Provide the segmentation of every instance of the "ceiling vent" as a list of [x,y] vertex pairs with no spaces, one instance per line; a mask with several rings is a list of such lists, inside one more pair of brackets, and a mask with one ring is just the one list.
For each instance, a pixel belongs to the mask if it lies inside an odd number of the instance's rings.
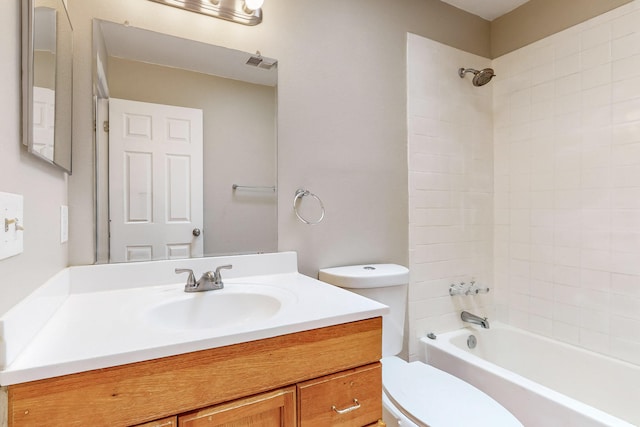
[[252,56],[246,61],[246,65],[247,65],[263,69],[270,70],[276,66],[277,62],[275,59],[263,57],[258,53],[258,54]]

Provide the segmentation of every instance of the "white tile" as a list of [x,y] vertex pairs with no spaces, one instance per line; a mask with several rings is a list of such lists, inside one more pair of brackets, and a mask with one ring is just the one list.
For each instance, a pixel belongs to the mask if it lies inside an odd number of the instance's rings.
[[635,55],[640,54],[640,32],[634,32],[626,35],[612,40],[611,55],[613,61],[618,60],[627,57]]
[[582,70],[587,70],[599,66],[610,63],[612,55],[611,54],[611,44],[608,42],[602,43],[582,51],[581,60],[581,64]]
[[585,144],[581,153],[581,167],[584,169],[588,169],[609,167],[611,163],[611,148],[607,145],[586,146]]
[[613,82],[613,96],[612,98],[613,102],[619,102],[628,101],[640,98],[640,76],[630,78]]
[[557,266],[580,267],[581,264],[580,259],[580,251],[579,247],[568,247],[556,246],[554,249],[554,264]]
[[558,321],[554,321],[553,326],[553,336],[558,339],[562,341],[574,344],[579,344],[579,327],[573,325]]
[[582,31],[580,35],[582,52],[583,54],[591,48],[601,45],[604,42],[608,42],[611,38],[611,26],[607,23],[595,26]]
[[575,54],[580,52],[581,44],[581,34],[575,34],[559,38],[555,43],[552,44],[554,51],[554,57],[557,59],[563,58],[569,55]]
[[580,296],[577,289],[579,285],[580,275],[580,268],[570,266],[554,265],[554,276],[553,280],[556,285],[554,288],[554,300],[567,304],[579,306],[580,304]]
[[590,289],[581,289],[581,305],[583,316],[586,311],[590,311],[594,313],[601,313],[600,317],[608,317],[610,301],[610,296],[609,292]]
[[612,73],[613,75],[611,64],[606,63],[588,69],[582,70],[581,75],[581,85],[583,89],[587,89],[599,86],[606,85],[610,85],[612,81]]
[[611,333],[612,337],[617,337],[628,340],[634,342],[640,343],[640,320],[625,317],[617,316],[611,316],[610,321],[611,329]]
[[529,317],[529,330],[534,333],[545,336],[551,337],[553,334],[553,323],[552,319],[543,316],[539,316],[535,314],[531,314]]
[[579,72],[580,70],[580,53],[569,55],[556,59],[555,64],[555,74],[556,78]]
[[640,229],[640,209],[613,209],[611,212],[611,230],[634,231]]
[[638,31],[638,22],[640,22],[640,11],[633,11],[616,18],[611,22],[612,26],[612,38],[615,39],[631,34]]
[[606,105],[610,107],[611,101],[611,91],[610,86],[606,85],[604,86],[600,86],[582,91],[582,108],[585,109],[602,106]]
[[610,350],[608,327],[606,331],[599,331],[591,329],[595,326],[603,326],[603,323],[598,323],[594,318],[594,322],[590,325],[590,328],[581,328],[580,331],[579,345],[592,351],[607,354]]
[[629,144],[640,143],[640,120],[635,122],[630,122],[614,126],[613,131],[613,144]]
[[631,79],[640,75],[640,54],[630,56],[613,62],[611,67],[612,69],[612,81],[617,81]]
[[612,338],[611,341],[611,352],[613,356],[631,363],[638,365],[640,364],[640,343],[635,342],[620,338]]
[[581,233],[582,238],[581,241],[581,248],[586,249],[609,251],[611,244],[611,232],[607,229],[602,230],[582,230]]
[[582,213],[582,230],[608,230],[609,228],[611,217],[611,213],[609,209],[583,209],[581,215]]
[[575,231],[579,230],[582,222],[582,217],[581,213],[579,209],[556,209],[555,212],[554,226],[555,226],[557,232],[574,230]]
[[616,210],[617,209],[640,209],[640,188],[613,188],[611,191],[611,201],[612,209]]
[[582,248],[580,254],[581,264],[582,268],[587,268],[609,272],[611,269],[611,253],[608,249],[604,248],[591,249],[587,248]]
[[640,165],[634,164],[635,165],[620,166],[612,170],[612,182],[613,186],[618,188],[631,187],[636,187],[640,186]]
[[617,125],[618,125],[630,122],[635,122],[640,121],[640,98],[636,98],[630,100],[613,104],[612,109],[612,122]]
[[580,308],[576,305],[571,305],[556,301],[554,304],[553,318],[556,321],[575,326],[579,325],[580,321]]
[[633,297],[614,293],[615,294],[611,294],[610,301],[610,311],[612,315],[631,318],[636,320],[640,320],[640,298]]
[[542,63],[533,67],[531,71],[531,86],[535,87],[536,85],[545,84],[551,84],[553,87],[553,81],[555,78],[555,62],[549,62],[547,63]]
[[609,189],[589,189],[581,191],[581,204],[582,208],[587,209],[604,210],[610,207],[611,194]]
[[610,288],[611,280],[611,273],[607,271],[601,271],[592,269],[582,268],[580,281],[581,283],[581,287],[596,290],[604,291],[609,292]]
[[640,267],[638,264],[638,256],[636,253],[628,252],[617,252],[611,251],[611,271],[616,273],[636,275],[640,275]]
[[611,250],[621,252],[631,252],[636,253],[640,255],[640,232],[618,231],[611,231]]
[[555,80],[555,92],[554,97],[558,97],[569,94],[581,91],[581,73],[576,72],[559,78]]
[[625,297],[630,297],[640,299],[640,275],[636,275],[622,274],[612,273],[611,278],[611,292],[620,295],[624,298]]
[[529,242],[533,245],[539,245],[547,248],[546,251],[546,256],[549,258],[536,258],[541,261],[545,260],[552,263],[552,253],[553,255],[552,247],[554,243],[554,232],[553,228],[535,227],[530,228],[530,237]]
[[612,138],[612,126],[608,126],[603,128],[595,129],[591,129],[587,132],[582,132],[582,141],[585,146],[592,146],[603,145],[607,146],[611,144]]

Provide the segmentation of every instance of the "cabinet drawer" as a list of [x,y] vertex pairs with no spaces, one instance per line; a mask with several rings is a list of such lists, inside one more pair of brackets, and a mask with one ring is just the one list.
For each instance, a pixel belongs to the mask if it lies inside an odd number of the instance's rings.
[[274,426],[287,427],[294,427],[296,419],[295,412],[296,389],[292,386],[285,389],[273,391],[195,411],[178,417],[178,426],[183,427],[239,427],[243,426],[260,427],[270,427]]
[[381,363],[369,365],[298,384],[298,401],[299,427],[331,426],[336,427],[360,427],[374,423],[382,417],[382,394]]
[[176,416],[165,418],[161,420],[152,421],[147,423],[141,424],[139,424],[133,427],[177,427],[178,425]]

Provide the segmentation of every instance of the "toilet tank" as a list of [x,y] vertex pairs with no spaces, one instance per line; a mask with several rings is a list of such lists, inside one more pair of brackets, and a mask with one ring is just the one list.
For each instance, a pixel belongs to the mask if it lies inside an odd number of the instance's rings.
[[383,346],[382,351],[383,357],[397,355],[402,349],[404,324],[407,301],[407,288],[409,280],[409,270],[404,266],[393,264],[369,264],[363,265],[346,266],[322,269],[319,272],[319,280],[335,285],[384,304],[390,308],[390,312],[383,316]]

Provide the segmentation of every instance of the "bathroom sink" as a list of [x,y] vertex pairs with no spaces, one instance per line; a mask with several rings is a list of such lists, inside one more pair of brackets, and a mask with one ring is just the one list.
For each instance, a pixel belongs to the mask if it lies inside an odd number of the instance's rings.
[[271,318],[281,311],[286,302],[291,301],[294,297],[277,288],[263,285],[251,285],[243,284],[227,286],[221,290],[192,293],[182,293],[178,296],[156,305],[149,309],[145,314],[144,318],[154,326],[169,329],[185,330],[223,328],[233,326],[244,326]]

